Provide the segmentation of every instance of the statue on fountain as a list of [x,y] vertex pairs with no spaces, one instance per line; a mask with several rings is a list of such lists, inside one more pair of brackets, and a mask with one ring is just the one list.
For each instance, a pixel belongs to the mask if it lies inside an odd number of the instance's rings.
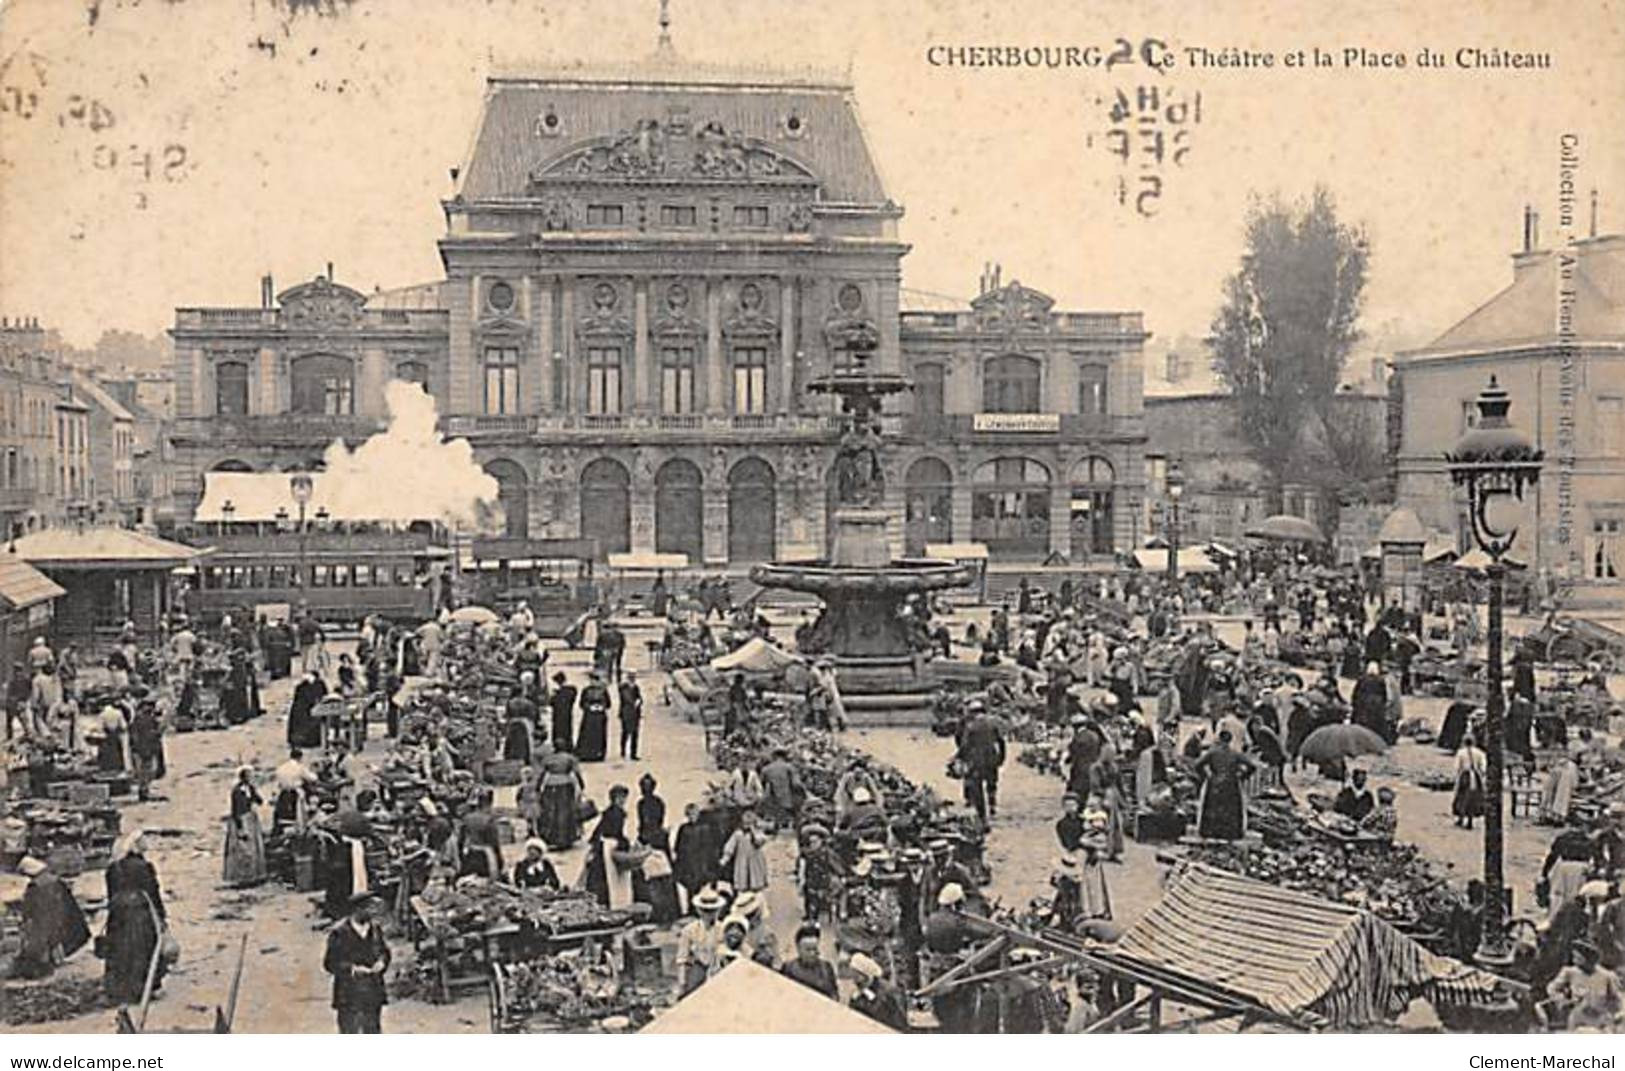
[[884,476],[879,455],[880,439],[873,425],[866,421],[855,421],[854,426],[843,435],[836,459],[837,501],[845,507],[876,508],[882,504],[884,491]]

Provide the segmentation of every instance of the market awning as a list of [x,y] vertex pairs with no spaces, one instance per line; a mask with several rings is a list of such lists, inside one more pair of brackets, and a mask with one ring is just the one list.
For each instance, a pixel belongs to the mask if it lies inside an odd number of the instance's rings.
[[623,552],[609,554],[607,561],[610,569],[627,570],[647,570],[651,571],[670,570],[682,570],[689,566],[689,555],[680,553]]
[[965,543],[927,543],[924,549],[925,556],[930,559],[953,561],[985,561],[989,556],[987,545],[979,542],[967,542]]
[[[1178,551],[1177,561],[1180,572],[1191,573],[1205,573],[1219,571],[1219,567],[1211,559],[1202,547],[1182,548]],[[1139,568],[1148,572],[1165,572],[1168,566],[1168,551],[1164,548],[1141,548],[1133,552],[1134,559]]]
[[1358,909],[1200,865],[1189,865],[1169,883],[1160,901],[1116,942],[1111,954],[1204,987],[1226,991],[1292,1021],[1341,1029],[1384,1021],[1394,993],[1449,991],[1458,994],[1487,992],[1498,983],[1492,975],[1431,953],[1381,919]]
[[26,561],[10,554],[0,556],[0,601],[7,610],[20,610],[64,596],[65,590]]
[[[1492,562],[1489,556],[1482,548],[1474,547],[1452,563],[1453,567],[1464,570],[1484,572]],[[1504,566],[1515,569],[1521,569],[1526,567],[1526,563],[1512,555],[1503,555],[1501,561]]]
[[639,1032],[650,1034],[893,1034],[891,1029],[783,975],[743,958],[723,969]]
[[15,556],[41,569],[169,569],[192,562],[209,552],[133,530],[108,526],[88,526],[68,528],[52,528],[34,532],[16,539],[13,544]]
[[736,650],[712,660],[709,666],[720,671],[740,671],[757,674],[774,674],[782,671],[791,665],[803,662],[802,658],[783,649],[758,636],[753,638]]

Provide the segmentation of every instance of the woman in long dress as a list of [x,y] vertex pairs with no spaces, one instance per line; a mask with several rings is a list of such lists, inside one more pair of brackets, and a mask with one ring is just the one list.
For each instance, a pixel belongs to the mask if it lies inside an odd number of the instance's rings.
[[[105,962],[104,987],[112,1000],[133,1004],[141,1000],[153,954],[159,943],[167,916],[156,872],[144,855],[144,839],[141,830],[134,830],[115,843],[110,864],[105,873],[108,906],[103,951]],[[160,959],[154,983],[155,991],[161,984],[166,965]]]
[[1106,817],[1103,833],[1104,839],[1102,849],[1108,861],[1118,861],[1122,855],[1125,841],[1120,772],[1115,758],[1104,752],[1091,769],[1091,799],[1098,801]]
[[1458,826],[1471,829],[1474,819],[1483,813],[1484,799],[1483,786],[1488,757],[1476,746],[1474,738],[1469,732],[1465,737],[1455,756],[1456,787],[1452,803],[1452,813]]
[[1111,900],[1102,862],[1108,847],[1107,818],[1101,799],[1092,796],[1082,813],[1086,831],[1081,843],[1082,858],[1080,862],[1080,913],[1083,920],[1108,920],[1112,918]]
[[226,821],[223,873],[225,884],[234,887],[247,887],[261,884],[267,876],[262,829],[256,807],[264,801],[252,782],[252,767],[244,766],[238,770],[238,780],[230,794],[230,813]]
[[1202,837],[1229,840],[1241,839],[1245,830],[1245,812],[1241,787],[1241,781],[1253,771],[1254,765],[1250,759],[1232,749],[1230,734],[1221,730],[1218,740],[1195,763],[1196,772],[1204,778],[1199,819],[1199,832]]
[[127,738],[128,724],[124,711],[114,704],[109,704],[102,709],[99,721],[102,738],[97,751],[97,768],[104,772],[123,772],[127,767],[125,743]]
[[580,838],[579,797],[584,786],[579,762],[571,752],[560,750],[547,755],[541,762],[539,834],[551,850],[560,850],[574,845]]
[[1556,761],[1550,769],[1543,785],[1540,809],[1540,819],[1543,824],[1561,826],[1567,822],[1572,804],[1572,799],[1578,780],[1579,769],[1572,756],[1565,754]]
[[580,694],[578,701],[581,713],[576,740],[575,753],[581,762],[602,762],[607,756],[608,718],[610,703],[609,692],[603,683],[601,674],[595,671],[589,684]]
[[603,906],[615,909],[628,907],[633,901],[631,867],[623,858],[633,847],[626,829],[627,812],[624,807],[630,792],[624,785],[615,785],[610,789],[608,806],[603,811],[589,841],[582,884]]
[[1148,727],[1143,725],[1136,728],[1132,743],[1132,747],[1136,754],[1135,792],[1137,813],[1149,809],[1149,800],[1156,785],[1166,783],[1167,779],[1166,759],[1162,751],[1156,746]]
[[725,873],[729,874],[735,892],[766,890],[769,880],[764,848],[769,838],[757,828],[757,817],[754,811],[747,810],[741,814],[741,825],[728,839],[724,845],[720,861]]

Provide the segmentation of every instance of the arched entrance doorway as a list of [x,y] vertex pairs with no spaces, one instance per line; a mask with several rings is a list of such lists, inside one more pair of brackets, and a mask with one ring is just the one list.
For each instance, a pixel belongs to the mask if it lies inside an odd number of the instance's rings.
[[1070,508],[1070,532],[1071,558],[1074,563],[1082,563],[1091,556],[1108,555],[1114,551],[1114,468],[1105,457],[1091,456],[1078,460],[1071,473]]
[[905,475],[905,553],[910,556],[922,556],[928,543],[946,543],[952,541],[952,474],[947,464],[935,457],[923,457],[911,464]]
[[691,563],[703,562],[703,521],[702,474],[693,462],[680,458],[673,458],[662,465],[655,475],[655,548],[657,552],[687,554]]
[[580,479],[580,529],[582,537],[597,540],[600,559],[612,553],[621,553],[630,550],[630,477],[626,468],[612,458],[598,458],[583,468]]
[[1051,492],[1049,468],[1034,459],[1021,457],[1002,457],[983,463],[973,473],[972,502],[972,539],[987,545],[990,557],[1009,559],[1043,559],[1049,551],[1049,527]]
[[503,534],[508,537],[527,538],[529,533],[528,479],[524,469],[516,462],[506,459],[496,459],[484,466],[484,471],[498,481],[498,503],[503,513]]
[[728,504],[728,553],[730,562],[755,562],[772,560],[776,550],[776,488],[774,472],[769,464],[760,458],[748,457],[738,462],[729,473]]

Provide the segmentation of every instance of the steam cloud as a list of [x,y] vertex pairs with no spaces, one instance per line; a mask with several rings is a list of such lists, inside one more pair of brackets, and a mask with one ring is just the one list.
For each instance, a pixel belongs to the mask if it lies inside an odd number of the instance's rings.
[[471,444],[465,439],[446,440],[437,429],[436,400],[416,383],[394,380],[386,385],[385,398],[389,416],[388,426],[352,451],[340,440],[330,444],[325,454],[325,486],[333,513],[404,524],[426,519],[483,532],[502,530],[499,483],[475,461]]

